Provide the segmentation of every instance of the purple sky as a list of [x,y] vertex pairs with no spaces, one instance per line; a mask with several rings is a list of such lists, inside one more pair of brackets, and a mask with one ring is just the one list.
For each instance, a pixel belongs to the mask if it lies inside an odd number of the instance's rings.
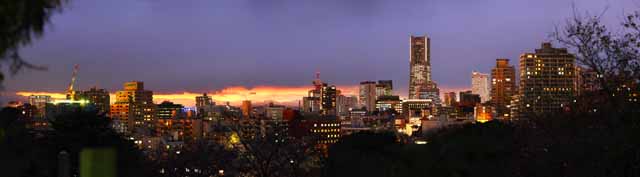
[[291,86],[309,85],[316,71],[320,71],[323,79],[335,85],[354,85],[364,80],[392,79],[399,93],[406,93],[408,80],[408,35],[413,34],[428,34],[432,39],[432,55],[433,77],[442,87],[451,88],[469,87],[471,71],[489,72],[496,59],[506,57],[516,62],[519,54],[539,47],[556,25],[572,15],[572,2],[581,11],[587,10],[598,13],[609,6],[605,21],[616,25],[624,13],[640,8],[640,2],[636,0],[400,0],[142,0],[72,0],[69,8],[52,19],[52,25],[43,38],[21,52],[30,62],[50,67],[48,71],[25,70],[7,80],[4,84],[7,92],[20,90],[35,91],[63,91],[69,82],[73,64],[80,64],[79,84],[82,89],[95,85],[112,91],[119,90],[123,81],[136,80],[144,81],[147,88],[160,92],[192,91],[201,92],[220,89],[230,86],[245,86],[268,85]]

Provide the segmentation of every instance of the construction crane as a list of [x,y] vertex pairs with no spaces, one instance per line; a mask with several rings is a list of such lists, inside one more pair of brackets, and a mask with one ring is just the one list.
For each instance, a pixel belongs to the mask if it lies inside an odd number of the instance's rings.
[[80,65],[76,64],[75,63],[72,75],[71,81],[68,87],[66,96],[67,100],[73,100],[77,99],[76,96],[76,91],[74,90],[74,86],[76,82],[77,74],[79,66]]

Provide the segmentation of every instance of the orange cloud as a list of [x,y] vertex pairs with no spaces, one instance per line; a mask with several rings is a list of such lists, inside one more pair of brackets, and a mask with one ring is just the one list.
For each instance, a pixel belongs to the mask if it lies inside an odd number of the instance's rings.
[[[238,86],[234,87],[228,87],[221,90],[215,91],[208,93],[217,104],[224,104],[228,102],[233,105],[239,105],[241,101],[246,99],[251,100],[256,104],[261,104],[267,101],[272,101],[279,104],[283,104],[293,106],[297,106],[299,100],[306,96],[308,92],[313,87],[309,86],[292,87],[280,86],[259,86],[252,88]],[[187,106],[195,106],[195,97],[202,95],[202,93],[186,92],[182,93],[153,93],[154,102],[159,103],[166,100],[169,101]],[[16,93],[16,95],[26,97],[32,95],[49,95],[56,99],[65,99],[65,93],[45,92],[33,92],[21,91]],[[337,86],[340,91],[345,95],[357,95],[358,86]],[[111,103],[115,102],[115,96],[112,92],[111,97]]]

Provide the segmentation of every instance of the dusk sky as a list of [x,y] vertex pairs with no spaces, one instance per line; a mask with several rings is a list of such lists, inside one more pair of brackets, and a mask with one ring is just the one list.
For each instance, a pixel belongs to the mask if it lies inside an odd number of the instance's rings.
[[158,93],[213,92],[234,86],[252,88],[258,86],[281,88],[297,88],[310,86],[316,70],[321,73],[322,80],[340,86],[353,86],[364,80],[393,80],[396,93],[406,98],[409,75],[409,34],[428,35],[431,39],[433,78],[444,90],[470,87],[470,77],[472,70],[488,73],[495,63],[495,58],[508,58],[516,65],[519,54],[538,48],[541,42],[550,41],[549,35],[556,25],[562,25],[566,19],[572,16],[572,3],[580,10],[598,14],[608,7],[604,20],[607,24],[617,25],[625,13],[640,7],[640,1],[627,0],[393,0],[122,0],[72,0],[67,10],[52,17],[52,24],[42,38],[21,52],[29,62],[49,67],[48,71],[24,70],[4,81],[5,95],[10,95],[17,91],[63,92],[70,80],[73,64],[80,64],[78,83],[81,89],[97,86],[113,92],[121,89],[123,81],[144,80],[146,88]]

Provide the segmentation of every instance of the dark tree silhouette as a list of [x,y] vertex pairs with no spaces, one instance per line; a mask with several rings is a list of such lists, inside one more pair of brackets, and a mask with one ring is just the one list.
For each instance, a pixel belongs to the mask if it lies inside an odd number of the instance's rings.
[[[28,45],[35,39],[42,36],[45,28],[49,22],[50,17],[55,13],[60,11],[67,0],[0,0],[0,65],[8,63],[10,73],[15,73],[24,67],[39,69],[45,68],[28,63],[20,56],[19,51],[21,47]],[[4,78],[4,73],[0,72],[0,83]]]

